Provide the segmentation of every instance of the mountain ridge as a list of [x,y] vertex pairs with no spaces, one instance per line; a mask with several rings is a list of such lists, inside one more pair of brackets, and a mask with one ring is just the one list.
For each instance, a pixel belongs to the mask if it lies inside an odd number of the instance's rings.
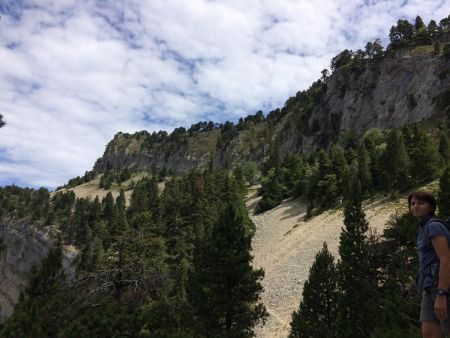
[[[331,75],[324,75],[307,90],[299,92],[295,96],[288,99],[282,109],[276,109],[264,117],[261,112],[240,119],[237,124],[228,121],[219,125],[212,122],[199,122],[187,130],[182,127],[175,129],[170,135],[166,132],[150,133],[143,131],[133,134],[117,133],[107,146],[103,156],[95,162],[94,171],[99,173],[114,169],[146,170],[150,171],[165,170],[182,173],[194,168],[204,168],[208,165],[234,167],[242,162],[253,161],[260,164],[273,153],[277,153],[281,158],[290,153],[308,153],[319,148],[324,148],[348,135],[360,136],[366,131],[373,128],[383,129],[400,127],[407,124],[435,119],[442,120],[446,117],[450,84],[450,58],[433,55],[433,46],[418,46],[408,49],[401,49],[387,54],[377,63],[366,63],[364,68],[356,71],[349,64],[336,68]],[[445,36],[444,42],[450,42],[450,33]]]

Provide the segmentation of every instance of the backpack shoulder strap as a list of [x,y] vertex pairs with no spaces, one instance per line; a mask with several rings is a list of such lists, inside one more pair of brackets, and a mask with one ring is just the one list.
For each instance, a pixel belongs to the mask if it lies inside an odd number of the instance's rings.
[[[444,225],[445,228],[447,232],[446,234],[447,240],[449,243],[449,247],[450,245],[450,218],[447,220],[432,217],[425,225],[426,229],[424,230],[428,232],[428,225],[433,222],[436,222],[441,224]],[[427,236],[428,238],[428,233]]]

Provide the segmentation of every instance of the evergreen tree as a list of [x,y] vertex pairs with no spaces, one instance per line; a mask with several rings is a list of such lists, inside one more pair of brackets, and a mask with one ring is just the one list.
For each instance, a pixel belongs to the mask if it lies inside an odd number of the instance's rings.
[[358,179],[361,183],[361,187],[363,196],[371,192],[372,186],[372,177],[370,168],[371,164],[369,155],[364,142],[360,142],[357,149],[357,175]]
[[116,236],[120,236],[127,231],[127,230],[129,226],[126,213],[125,197],[124,192],[122,189],[119,196],[116,200],[115,208],[114,213],[114,220],[112,225],[111,234],[113,238]]
[[425,133],[417,124],[415,124],[412,133],[412,139],[407,141],[407,146],[409,154],[411,166],[411,171],[412,181],[417,184],[418,184],[435,179],[439,174],[441,163],[441,158],[435,145],[431,140],[430,136]]
[[314,163],[311,165],[307,165],[305,172],[305,191],[304,195],[308,206],[307,214],[307,218],[312,217],[312,211],[314,207],[314,201],[316,196],[317,190],[316,188],[319,180],[318,169],[318,163]]
[[344,211],[344,220],[345,228],[341,231],[339,249],[340,259],[338,266],[339,277],[338,282],[339,294],[337,304],[337,336],[341,338],[360,338],[369,337],[376,322],[377,312],[377,292],[376,285],[371,278],[371,272],[368,249],[366,244],[368,225],[362,207],[361,185],[357,179],[354,179],[346,203]]
[[282,169],[283,182],[287,189],[286,194],[289,196],[297,197],[301,195],[304,189],[303,185],[305,172],[303,157],[296,155],[287,155],[283,160],[281,165]]
[[416,16],[415,23],[415,31],[417,32],[421,30],[421,29],[425,27],[425,25],[421,17],[420,16]]
[[448,162],[450,159],[450,143],[446,130],[442,130],[440,131],[439,148],[439,153],[441,157],[444,164]]
[[329,338],[336,337],[336,315],[337,287],[337,271],[334,262],[334,258],[328,250],[326,243],[324,243],[322,250],[317,253],[314,262],[309,271],[309,276],[303,288],[302,299],[298,311],[293,313],[291,324],[290,338],[321,338],[325,337]]
[[194,319],[195,325],[200,335],[215,337],[254,337],[253,327],[267,316],[264,306],[258,301],[263,288],[259,282],[263,276],[263,271],[253,269],[251,265],[251,236],[246,233],[243,217],[240,213],[239,208],[233,203],[227,203],[220,207],[219,217],[202,245],[201,249],[194,262],[194,268],[190,283],[190,299],[194,309]]
[[66,277],[62,267],[62,251],[60,245],[49,249],[47,256],[45,257],[38,269],[35,265],[31,270],[29,278],[29,283],[24,292],[20,297],[18,302],[11,317],[8,318],[0,330],[0,337],[21,337],[25,338],[46,337],[59,337],[67,324],[69,318],[68,313],[71,309],[67,306],[74,300],[74,295],[66,288]]
[[393,277],[388,277],[383,287],[384,289],[384,296],[382,308],[381,319],[370,338],[421,338],[420,330],[412,324],[409,316],[408,315],[408,304],[402,296],[400,291],[401,289]]
[[417,294],[417,288],[415,279],[418,273],[418,261],[416,244],[417,230],[417,222],[408,211],[401,215],[394,215],[388,222],[387,227],[383,232],[383,236],[384,240],[380,243],[380,247],[382,255],[381,263],[377,268],[382,274],[379,284],[382,285],[380,290],[381,298],[380,319],[373,333],[373,337],[382,338],[398,337],[399,338],[421,337],[418,323],[414,320],[420,311],[420,295]]
[[286,191],[286,187],[283,185],[281,171],[280,169],[272,168],[263,179],[262,186],[262,193],[263,197],[259,203],[257,209],[258,212],[262,212],[271,209],[280,204],[283,199],[284,195]]
[[370,173],[372,180],[372,188],[375,190],[380,190],[384,188],[383,171],[381,160],[382,156],[382,147],[380,144],[383,140],[377,140],[373,137],[365,137],[364,140],[365,146],[367,150],[369,156],[370,166]]
[[350,170],[345,157],[343,150],[339,147],[333,144],[330,148],[329,154],[330,160],[332,164],[332,172],[336,174],[337,184],[338,190],[341,196],[346,193],[348,186],[349,170]]
[[0,128],[1,128],[7,123],[3,120],[3,116],[1,113],[0,116]]
[[243,168],[244,176],[247,181],[250,184],[248,185],[252,185],[256,184],[258,178],[260,174],[257,166],[255,162],[251,161],[245,163]]
[[235,168],[233,171],[233,175],[239,187],[240,192],[244,195],[247,193],[247,185],[244,178],[244,173],[242,167],[239,165],[235,167]]
[[450,217],[450,161],[440,178],[440,186],[437,198],[437,202],[440,215]]
[[332,170],[332,164],[328,156],[323,149],[318,152],[318,180],[316,188],[316,195],[319,200],[319,204],[321,208],[331,207],[336,201],[338,195],[338,191],[336,175]]
[[389,183],[389,188],[404,191],[410,186],[410,170],[411,162],[407,152],[402,134],[399,130],[393,130],[389,132],[387,139],[387,143],[383,158],[383,163],[384,171]]

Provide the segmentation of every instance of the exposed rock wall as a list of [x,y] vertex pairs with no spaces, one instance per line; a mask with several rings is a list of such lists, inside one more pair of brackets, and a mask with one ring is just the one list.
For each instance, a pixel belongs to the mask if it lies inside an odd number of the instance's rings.
[[[97,162],[95,168],[101,172],[113,168],[131,168],[136,170],[166,168],[176,172],[185,172],[193,168],[206,167],[210,161],[211,155],[215,165],[232,165],[250,160],[261,162],[267,157],[274,145],[279,156],[283,158],[286,154],[302,152],[308,153],[317,148],[324,147],[344,134],[350,132],[358,136],[372,128],[393,128],[424,120],[445,118],[445,111],[437,105],[437,98],[443,93],[450,90],[450,59],[440,56],[433,56],[433,46],[420,46],[410,49],[405,49],[388,53],[380,63],[367,65],[360,73],[345,66],[337,69],[326,81],[327,90],[320,98],[307,119],[300,126],[299,117],[302,113],[294,108],[283,108],[283,117],[276,122],[264,122],[253,125],[249,130],[241,130],[224,146],[218,146],[218,141],[221,136],[218,130],[213,130],[182,135],[177,141],[170,140],[148,146],[145,141],[145,136],[142,132],[131,135],[118,133],[108,145],[104,154]],[[446,39],[450,41],[450,35]]]
[[[46,255],[53,242],[51,233],[39,230],[28,220],[0,223],[0,240],[1,244],[0,255],[0,320],[5,317],[9,316],[13,311],[15,305],[21,293],[27,285],[28,275],[32,266],[40,263]],[[70,253],[66,252],[63,259],[63,265],[66,272],[72,277],[73,271],[71,264],[73,257]]]
[[384,58],[381,64],[372,67],[368,67],[360,74],[351,74],[345,69],[338,69],[327,83],[327,90],[320,103],[313,113],[309,121],[310,125],[318,124],[319,128],[315,135],[303,138],[303,151],[308,151],[316,147],[318,142],[317,134],[325,134],[335,130],[339,134],[351,132],[359,136],[372,127],[381,129],[398,127],[411,123],[436,118],[444,117],[445,113],[436,106],[436,98],[443,92],[450,88],[450,60],[442,57],[434,57],[431,53],[432,47],[423,46],[412,50],[401,50],[390,56]]

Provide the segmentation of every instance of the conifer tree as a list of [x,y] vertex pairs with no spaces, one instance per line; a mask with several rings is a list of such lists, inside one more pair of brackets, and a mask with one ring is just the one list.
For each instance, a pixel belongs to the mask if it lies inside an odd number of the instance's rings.
[[242,167],[239,165],[235,167],[235,168],[233,171],[233,175],[239,187],[241,193],[244,195],[247,193],[247,185],[244,178],[244,173]]
[[437,202],[440,215],[450,217],[450,162],[448,162],[447,166],[440,178],[439,185],[440,186],[437,198]]
[[371,332],[376,322],[377,294],[376,284],[370,279],[371,271],[369,259],[369,254],[366,241],[368,226],[362,207],[361,185],[357,179],[353,179],[348,197],[347,198],[344,210],[344,220],[345,228],[341,231],[339,248],[340,260],[338,263],[338,274],[339,272],[338,284],[339,294],[337,304],[337,336],[341,338],[361,338],[370,337]]
[[283,160],[281,165],[282,167],[282,172],[283,180],[287,190],[287,195],[295,197],[299,196],[302,194],[304,187],[303,185],[305,172],[305,167],[304,162],[302,156],[294,155],[287,155]]
[[444,164],[448,162],[450,159],[450,143],[446,130],[441,130],[440,134],[439,147],[439,152],[441,157]]
[[260,173],[257,166],[255,162],[251,161],[245,163],[243,168],[244,176],[247,181],[249,184],[250,185],[254,185],[256,182],[260,174]]
[[[166,245],[168,270],[170,274],[173,287],[171,291],[167,294],[167,300],[160,304],[163,308],[156,311],[164,311],[167,318],[170,318],[170,324],[171,330],[176,331],[191,326],[191,319],[187,295],[188,273],[191,267],[193,246],[194,246],[194,234],[193,225],[188,222],[185,214],[183,205],[187,199],[186,195],[179,178],[175,178],[167,183],[161,197],[162,218],[165,224],[164,231],[164,237]],[[160,325],[161,318],[157,318],[155,325]]]
[[126,211],[125,198],[124,192],[122,189],[119,196],[116,201],[115,209],[114,214],[113,226],[111,230],[111,234],[113,238],[121,235],[128,229],[129,225],[127,219]]
[[1,113],[0,116],[0,128],[1,128],[7,123],[3,120],[3,116]]
[[382,310],[380,317],[382,318],[377,324],[371,337],[372,338],[421,338],[420,330],[412,324],[409,316],[407,315],[414,316],[408,313],[408,303],[402,298],[401,289],[392,276],[389,276],[385,282],[383,287],[384,289],[384,296]]
[[336,337],[336,315],[337,287],[337,271],[334,262],[334,258],[328,250],[326,242],[322,248],[316,255],[315,260],[309,271],[309,276],[303,288],[302,299],[298,311],[294,311],[292,316],[290,338],[321,338],[325,337],[329,338]]
[[333,205],[335,202],[338,195],[338,191],[336,175],[332,170],[332,164],[328,156],[323,149],[318,152],[318,180],[316,189],[316,193],[318,197],[320,206],[321,208],[325,208]]
[[263,179],[262,186],[263,197],[259,203],[257,209],[258,212],[262,212],[271,209],[280,204],[283,199],[286,188],[283,184],[281,174],[281,170],[278,168],[272,168]]
[[436,147],[431,140],[430,136],[425,133],[417,124],[415,124],[413,130],[412,140],[407,142],[411,166],[411,174],[413,182],[417,184],[435,179],[439,173],[439,170],[441,166],[441,157]]
[[370,169],[371,164],[369,155],[364,142],[360,142],[357,149],[357,175],[358,179],[361,183],[361,187],[363,196],[371,191],[372,187],[372,177]]
[[329,154],[330,160],[332,164],[332,171],[336,174],[337,184],[338,189],[340,194],[343,195],[347,191],[348,187],[349,167],[343,151],[341,148],[333,144],[330,148]]
[[35,266],[31,269],[28,286],[20,297],[18,302],[11,317],[8,318],[0,332],[0,337],[21,337],[25,338],[44,337],[60,337],[68,321],[68,313],[71,309],[67,307],[74,299],[74,295],[66,288],[66,277],[62,267],[62,251],[60,246],[56,246],[49,249],[48,253],[42,262],[39,268]]
[[251,263],[251,236],[247,234],[244,223],[244,219],[235,203],[226,203],[220,207],[218,219],[205,239],[200,251],[195,260],[193,273],[190,279],[189,297],[194,309],[194,322],[200,336],[221,337],[254,337],[253,327],[267,316],[264,306],[258,301],[263,288],[260,283],[264,271],[252,269]]
[[402,134],[399,130],[392,130],[388,135],[386,149],[384,153],[383,160],[384,171],[389,183],[389,187],[392,189],[396,189],[402,191],[406,190],[410,185],[410,170],[411,162],[407,152]]
[[[374,138],[377,136],[373,135],[373,137],[365,137],[364,141],[367,151],[369,155],[370,163],[370,170],[372,181],[372,186],[373,190],[382,190],[384,182],[383,181],[383,175],[381,159],[382,152],[379,147]],[[379,139],[378,142],[382,142]]]

